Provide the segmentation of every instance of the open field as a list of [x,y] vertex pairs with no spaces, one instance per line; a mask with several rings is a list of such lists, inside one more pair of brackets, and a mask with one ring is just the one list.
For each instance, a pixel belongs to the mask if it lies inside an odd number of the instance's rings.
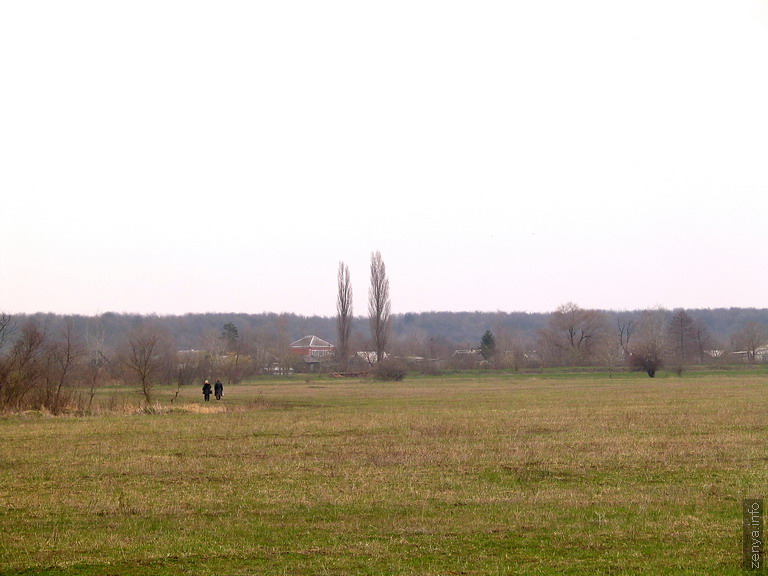
[[226,388],[224,402],[203,403],[199,387],[184,390],[169,409],[167,389],[159,392],[160,408],[143,412],[125,409],[84,417],[31,414],[0,416],[0,574],[88,575],[331,574],[741,574],[741,498],[768,496],[768,373],[730,373],[649,379],[638,375],[487,375],[418,378],[392,383],[323,378],[262,381]]

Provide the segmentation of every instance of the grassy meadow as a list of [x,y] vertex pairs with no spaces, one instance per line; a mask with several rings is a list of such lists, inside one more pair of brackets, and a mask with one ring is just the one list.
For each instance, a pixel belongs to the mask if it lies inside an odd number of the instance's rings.
[[489,373],[412,378],[393,383],[315,377],[257,381],[226,388],[224,401],[204,403],[198,386],[184,390],[171,404],[172,390],[157,390],[158,406],[138,411],[138,395],[124,390],[102,389],[94,402],[104,408],[90,416],[53,416],[31,413],[0,416],[0,574],[84,575],[407,574],[415,575],[460,574],[741,574],[741,499],[768,495],[768,373],[685,374],[682,378],[664,374],[652,380],[640,375],[509,375]]

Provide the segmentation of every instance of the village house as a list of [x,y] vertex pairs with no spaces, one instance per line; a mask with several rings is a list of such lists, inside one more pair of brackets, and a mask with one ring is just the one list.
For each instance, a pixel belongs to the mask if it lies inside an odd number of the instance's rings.
[[323,365],[328,363],[334,359],[335,355],[335,346],[324,340],[314,335],[308,335],[290,344],[290,349],[293,354],[302,358],[304,365],[304,371],[315,372],[321,371]]

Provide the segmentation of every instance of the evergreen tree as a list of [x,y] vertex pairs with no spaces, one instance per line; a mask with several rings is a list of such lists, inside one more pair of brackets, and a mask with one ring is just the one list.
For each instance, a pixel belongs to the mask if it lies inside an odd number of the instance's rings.
[[226,343],[229,351],[233,350],[238,339],[239,335],[238,329],[236,327],[233,323],[228,323],[223,326],[221,337]]
[[495,354],[496,350],[496,345],[495,338],[493,334],[489,329],[483,335],[481,339],[480,347],[480,351],[482,355],[485,360],[491,360]]

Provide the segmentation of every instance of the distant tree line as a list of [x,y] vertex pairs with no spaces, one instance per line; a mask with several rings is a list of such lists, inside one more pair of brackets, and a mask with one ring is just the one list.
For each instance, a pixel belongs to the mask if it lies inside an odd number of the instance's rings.
[[[768,361],[768,323],[765,310],[753,310],[751,315],[740,309],[717,311],[697,311],[656,309],[626,312],[609,312],[591,309],[584,309],[573,303],[567,303],[548,315],[543,324],[533,332],[511,333],[503,328],[499,330],[500,337],[488,331],[481,339],[479,349],[485,360],[489,359],[489,345],[494,364],[518,367],[522,363],[528,366],[577,367],[596,366],[611,370],[622,367],[645,371],[651,378],[663,365],[680,373],[688,366],[707,364]],[[730,334],[714,331],[711,326],[717,327],[732,326]],[[720,323],[709,322],[716,317]]]
[[[339,318],[282,314],[193,314],[169,316],[106,313],[96,316],[67,316],[51,314],[0,315],[0,410],[42,408],[54,413],[73,408],[88,411],[98,388],[108,383],[130,386],[149,404],[158,385],[182,387],[213,376],[231,384],[265,372],[281,374],[302,368],[291,351],[290,343],[310,333],[333,342],[341,325],[346,335],[344,361],[359,351],[375,351],[381,346],[382,352],[419,370],[479,367],[520,370],[543,367],[602,367],[612,370],[635,368],[652,375],[662,367],[677,371],[700,364],[766,361],[765,348],[768,343],[768,309],[665,310],[607,311],[584,309],[570,302],[551,313],[487,312],[435,312],[390,314],[385,270],[377,269],[380,285],[368,295],[382,298],[369,317],[353,317],[350,301],[340,301],[337,308],[347,315],[340,325]],[[342,288],[349,286],[348,270],[340,264],[339,282]],[[373,321],[380,312],[378,332],[383,339],[376,343]],[[339,358],[332,369],[344,369]]]

